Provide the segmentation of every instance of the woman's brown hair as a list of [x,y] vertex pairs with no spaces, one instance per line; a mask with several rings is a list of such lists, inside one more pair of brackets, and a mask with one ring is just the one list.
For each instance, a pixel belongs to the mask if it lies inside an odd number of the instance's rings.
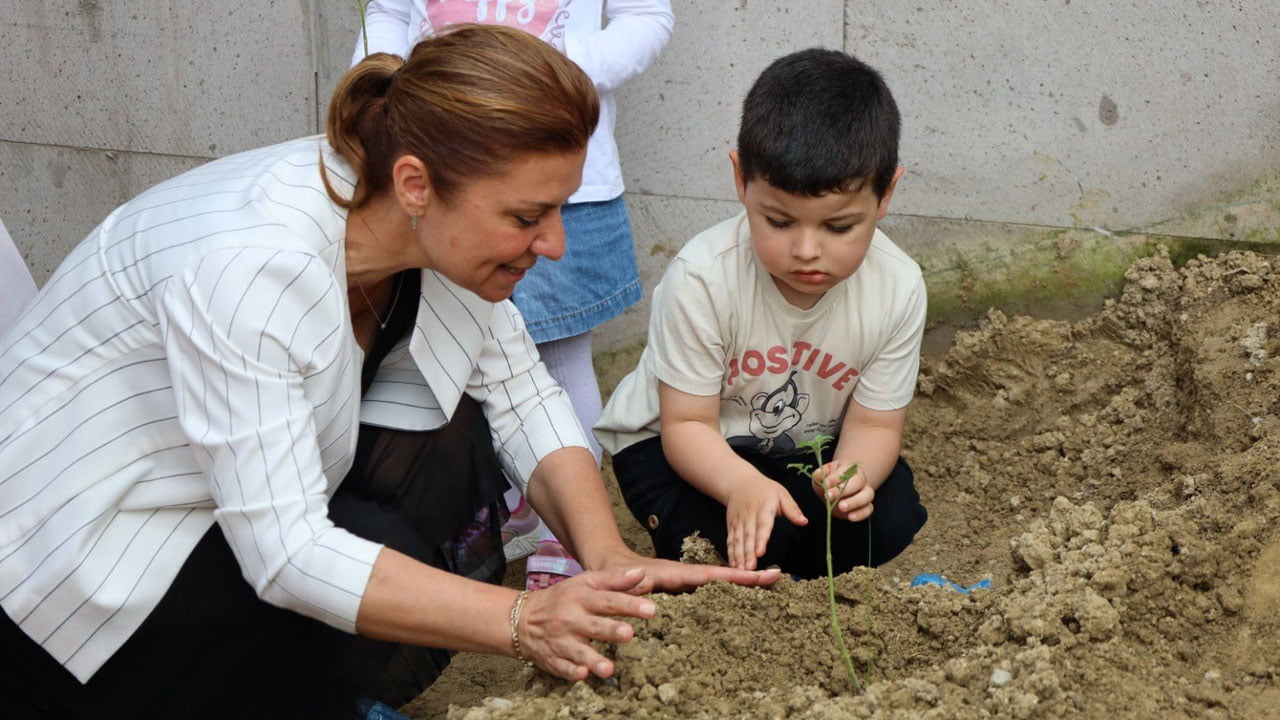
[[581,69],[546,43],[526,33],[501,26],[461,25],[417,43],[406,61],[386,53],[372,54],[347,72],[335,90],[328,111],[326,130],[329,143],[356,172],[358,183],[349,201],[337,193],[324,175],[327,192],[336,204],[349,210],[359,208],[391,184],[391,167],[397,157],[409,153],[425,163],[435,193],[447,201],[465,180],[496,175],[516,156],[530,152],[561,153],[583,150],[598,121],[599,103],[593,84]]

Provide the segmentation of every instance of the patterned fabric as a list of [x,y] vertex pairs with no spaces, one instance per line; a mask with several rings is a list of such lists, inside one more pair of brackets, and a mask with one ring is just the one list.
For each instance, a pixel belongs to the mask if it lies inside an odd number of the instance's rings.
[[525,319],[529,333],[539,344],[583,334],[617,316],[642,298],[642,287],[636,263],[633,240],[625,200],[620,196],[610,201],[572,204],[562,207],[562,214],[566,235],[566,252],[557,262],[540,258],[517,285],[512,299]]

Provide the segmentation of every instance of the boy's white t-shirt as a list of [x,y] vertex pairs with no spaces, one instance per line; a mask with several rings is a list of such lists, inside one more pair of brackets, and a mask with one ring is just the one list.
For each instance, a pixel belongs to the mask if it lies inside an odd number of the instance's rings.
[[745,212],[708,229],[689,241],[669,266],[653,297],[648,343],[637,366],[615,389],[594,431],[602,447],[612,453],[659,434],[658,380],[690,395],[720,395],[720,430],[731,446],[783,455],[818,434],[837,435],[850,396],[866,408],[888,411],[905,407],[914,396],[926,310],[926,291],[920,267],[878,229],[864,261],[854,274],[828,292],[807,311],[787,302],[754,254]]

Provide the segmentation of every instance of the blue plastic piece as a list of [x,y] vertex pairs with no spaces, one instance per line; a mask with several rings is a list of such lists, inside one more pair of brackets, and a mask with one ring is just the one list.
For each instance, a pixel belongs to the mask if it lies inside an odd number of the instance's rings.
[[967,587],[954,583],[941,574],[929,573],[920,573],[911,582],[911,587],[924,586],[935,586],[943,588],[948,588],[962,594],[969,594],[973,591],[991,589],[991,580],[987,578]]
[[360,698],[357,702],[357,712],[365,720],[411,720],[409,718],[384,703],[367,698]]

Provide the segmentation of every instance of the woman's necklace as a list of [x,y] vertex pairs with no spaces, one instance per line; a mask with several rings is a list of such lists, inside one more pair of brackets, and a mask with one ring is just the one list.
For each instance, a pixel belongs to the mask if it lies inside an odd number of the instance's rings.
[[[381,330],[385,330],[393,314],[398,301],[403,283],[397,276],[396,291],[391,304],[387,312],[386,321],[380,316],[374,306],[374,304],[365,290],[362,284],[356,276],[352,276],[356,283],[369,308]],[[363,215],[357,215],[361,222],[375,239],[380,241],[376,234],[364,218]]]
[[377,312],[371,300],[364,289],[358,278],[353,277],[355,280],[358,288],[365,299],[369,308],[381,330],[385,330],[397,304],[403,282],[397,278],[397,283],[396,292],[390,307],[388,310],[386,321],[382,319]]

